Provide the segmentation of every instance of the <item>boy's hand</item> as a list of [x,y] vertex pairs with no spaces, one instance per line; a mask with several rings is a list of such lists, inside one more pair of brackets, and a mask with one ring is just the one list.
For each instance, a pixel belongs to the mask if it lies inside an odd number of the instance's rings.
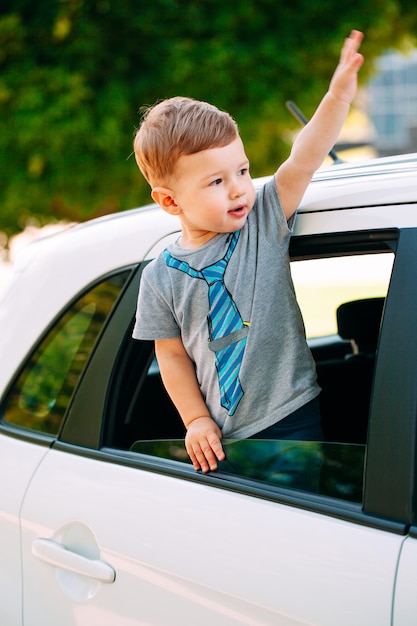
[[204,472],[217,469],[217,460],[222,461],[225,457],[221,443],[222,432],[212,418],[208,417],[200,417],[191,422],[188,427],[185,439],[185,446],[195,469]]
[[354,29],[348,38],[345,39],[341,52],[339,63],[333,75],[329,88],[329,93],[334,97],[349,104],[355,96],[357,88],[357,74],[363,62],[364,58],[362,54],[358,52],[360,46],[363,39],[363,33]]

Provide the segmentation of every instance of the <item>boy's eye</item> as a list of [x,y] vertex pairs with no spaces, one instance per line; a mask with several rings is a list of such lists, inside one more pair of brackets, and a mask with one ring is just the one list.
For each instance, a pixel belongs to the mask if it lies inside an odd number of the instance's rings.
[[239,175],[243,176],[244,175],[248,173],[249,172],[249,168],[241,168],[243,169],[239,170]]
[[223,179],[220,178],[216,179],[210,183],[210,186],[215,186],[221,184],[222,180]]

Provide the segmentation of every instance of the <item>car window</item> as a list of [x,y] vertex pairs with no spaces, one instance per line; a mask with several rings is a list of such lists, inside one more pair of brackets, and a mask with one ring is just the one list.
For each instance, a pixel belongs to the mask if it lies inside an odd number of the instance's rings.
[[6,423],[51,435],[57,434],[75,388],[100,331],[131,271],[124,271],[107,278],[86,292],[63,313],[31,355],[7,396],[2,411],[2,419]]
[[385,297],[387,292],[395,254],[391,252],[377,254],[361,254],[349,256],[338,256],[326,258],[299,260],[291,262],[291,271],[298,302],[303,314],[307,337],[311,338],[330,335],[338,333],[336,312],[338,307],[345,302],[376,297]]
[[[219,463],[219,473],[261,482],[265,484],[297,489],[359,503],[362,499],[362,487],[365,456],[365,446],[320,442],[261,440],[227,441],[222,441],[226,459]],[[164,441],[136,441],[131,448],[132,452],[160,457],[191,464],[185,448],[184,439]]]
[[292,273],[298,301],[302,312],[309,344],[316,362],[318,381],[321,388],[320,405],[325,440],[333,443],[367,444],[368,418],[379,331],[383,315],[384,302],[387,294],[395,255],[392,251],[375,254],[364,254],[295,261],[292,265]]
[[[389,242],[381,242],[380,249],[364,252],[363,247],[351,254],[337,253],[337,242],[334,251],[320,257],[314,251],[291,263],[295,288],[305,322],[307,338],[316,362],[319,384],[321,388],[320,403],[324,436],[322,442],[246,441],[226,442],[227,459],[220,467],[222,475],[234,480],[238,477],[310,492],[361,503],[366,451],[369,410],[379,331],[395,255]],[[152,342],[134,341],[129,334],[115,366],[116,375],[109,394],[107,425],[104,445],[189,463],[183,442],[184,430],[180,417],[165,392],[154,355]]]

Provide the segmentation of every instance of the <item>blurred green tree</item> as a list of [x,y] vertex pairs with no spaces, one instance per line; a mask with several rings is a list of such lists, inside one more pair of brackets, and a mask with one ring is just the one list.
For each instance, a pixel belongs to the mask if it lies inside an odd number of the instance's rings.
[[395,47],[412,40],[416,31],[417,5],[409,0],[343,0],[237,0],[232,4],[217,0],[155,0],[151,3],[136,0],[15,0],[6,0],[0,13],[0,229],[15,233],[32,216],[43,222],[57,217],[78,220],[139,205],[149,199],[149,189],[137,170],[134,159],[130,157],[134,129],[139,123],[141,106],[177,94],[209,100],[237,118],[255,176],[268,173],[289,153],[288,130],[297,126],[283,104],[292,98],[310,115],[324,92],[336,62],[342,40],[354,26],[366,32],[364,50],[367,60],[362,77],[372,70],[372,60],[388,47]]

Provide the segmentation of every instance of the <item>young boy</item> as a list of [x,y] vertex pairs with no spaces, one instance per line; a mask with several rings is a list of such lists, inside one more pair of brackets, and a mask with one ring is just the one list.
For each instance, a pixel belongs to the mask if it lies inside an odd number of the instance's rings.
[[289,269],[288,247],[297,208],[313,175],[335,143],[357,90],[357,75],[364,58],[358,51],[363,34],[353,30],[344,43],[339,61],[328,90],[311,120],[298,134],[289,157],[278,169],[273,178],[256,193],[249,174],[249,163],[235,122],[229,115],[206,103],[179,97],[163,101],[148,110],[136,135],[134,145],[137,164],[152,188],[152,197],[166,212],[179,217],[182,236],[143,271],[133,338],[155,341],[155,350],[164,384],[187,429],[185,445],[195,469],[205,471],[217,469],[217,460],[224,460],[221,437],[239,439],[252,437],[320,440],[321,435],[314,361],[306,343],[303,322],[296,302]]

